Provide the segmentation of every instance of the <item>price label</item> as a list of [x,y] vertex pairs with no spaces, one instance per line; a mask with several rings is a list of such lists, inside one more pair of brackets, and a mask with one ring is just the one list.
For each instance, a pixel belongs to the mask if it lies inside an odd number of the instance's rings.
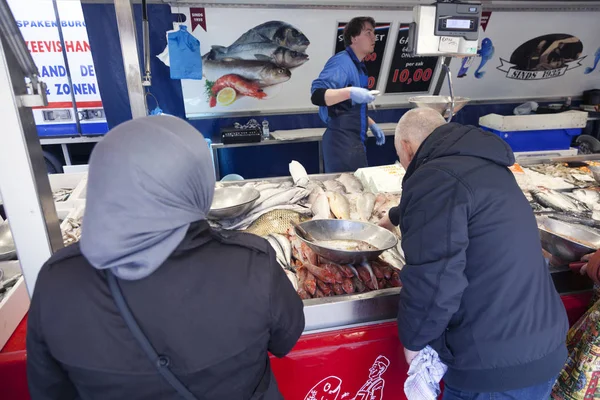
[[414,57],[407,51],[408,39],[408,24],[401,24],[400,27],[391,65],[387,80],[385,93],[408,93],[429,92],[432,79],[435,73],[438,57]]
[[458,38],[442,36],[440,39],[438,50],[441,52],[448,53],[456,53],[458,52],[459,44],[459,40]]
[[[368,89],[372,90],[376,88],[379,79],[381,67],[387,41],[389,35],[390,23],[376,23],[375,30],[376,40],[374,52],[366,56],[363,62],[364,62],[368,72]],[[338,23],[335,54],[346,49],[345,48],[343,37],[343,30],[347,23]]]

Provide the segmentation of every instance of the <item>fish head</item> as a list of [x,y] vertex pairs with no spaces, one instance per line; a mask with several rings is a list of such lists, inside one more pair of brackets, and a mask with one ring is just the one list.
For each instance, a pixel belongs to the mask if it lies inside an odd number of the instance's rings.
[[341,390],[342,380],[335,376],[331,376],[324,379],[318,383],[310,390],[305,399],[331,400],[336,400],[340,394]]
[[282,46],[287,47],[293,50],[304,52],[310,44],[310,42],[306,36],[302,32],[296,28],[290,25],[285,25],[278,29],[274,36],[275,41]]
[[275,65],[275,64],[270,63],[261,71],[261,79],[264,83],[263,87],[264,86],[270,86],[274,85],[288,81],[291,77],[291,72],[289,69]]
[[299,66],[305,63],[308,59],[308,55],[304,53],[281,46],[273,53],[274,60],[277,65],[282,66],[289,68],[294,68]]

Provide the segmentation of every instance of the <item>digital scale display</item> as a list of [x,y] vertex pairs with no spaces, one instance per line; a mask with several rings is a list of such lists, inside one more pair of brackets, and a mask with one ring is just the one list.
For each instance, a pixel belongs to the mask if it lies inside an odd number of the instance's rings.
[[472,21],[467,19],[447,19],[445,25],[446,29],[470,29]]

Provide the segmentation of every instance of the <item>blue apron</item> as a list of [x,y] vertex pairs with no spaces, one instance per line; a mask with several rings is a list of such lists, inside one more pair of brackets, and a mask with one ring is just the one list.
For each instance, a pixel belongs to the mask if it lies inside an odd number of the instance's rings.
[[[348,100],[330,107],[320,107],[320,117],[328,124],[323,139],[322,144],[325,173],[353,172],[368,165],[365,146],[367,123],[367,104],[353,104],[352,100]],[[347,48],[345,52],[340,52],[329,61],[318,79],[313,82],[313,89],[318,87],[333,88],[340,88],[352,86],[368,87],[368,77],[365,65],[358,60],[351,48]]]

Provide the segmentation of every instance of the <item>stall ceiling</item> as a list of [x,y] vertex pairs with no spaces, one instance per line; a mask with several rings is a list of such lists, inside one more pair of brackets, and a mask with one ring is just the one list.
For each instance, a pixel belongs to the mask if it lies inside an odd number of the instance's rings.
[[[367,9],[371,8],[404,10],[411,9],[414,5],[435,3],[435,0],[319,0],[270,0],[266,2],[262,0],[216,0],[212,1],[200,0],[147,0],[147,3],[176,5],[181,6],[228,7],[253,7],[270,8],[279,7],[302,8],[354,8]],[[483,0],[478,2],[484,4],[484,9],[493,11],[498,10],[512,11],[516,10],[529,11],[559,11],[563,10],[576,11],[595,11],[600,10],[600,0],[583,0],[571,1],[549,0],[540,1],[518,0]],[[111,4],[115,1],[107,0],[81,0],[82,3]],[[139,4],[142,0],[132,0],[133,3]]]

